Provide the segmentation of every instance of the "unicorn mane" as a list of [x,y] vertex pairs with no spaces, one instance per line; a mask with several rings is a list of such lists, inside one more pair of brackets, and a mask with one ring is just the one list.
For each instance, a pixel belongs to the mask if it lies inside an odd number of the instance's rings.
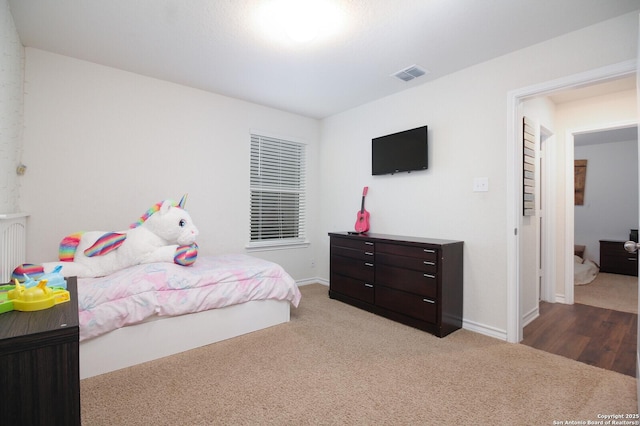
[[[150,216],[159,211],[161,207],[165,201],[160,201],[149,208],[137,221],[130,225],[131,229],[135,228],[143,224]],[[172,200],[167,200],[171,205],[175,207],[179,206],[179,204]]]
[[162,206],[165,202],[169,202],[171,206],[175,207],[179,207],[183,209],[186,203],[187,194],[182,196],[181,201],[177,202],[173,200],[160,201],[149,208],[137,221],[130,225],[131,229],[135,228],[143,224],[150,216],[159,211]]

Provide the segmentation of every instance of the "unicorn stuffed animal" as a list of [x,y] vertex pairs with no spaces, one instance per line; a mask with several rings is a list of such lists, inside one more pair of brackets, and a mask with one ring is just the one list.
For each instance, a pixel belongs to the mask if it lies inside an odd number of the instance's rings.
[[189,266],[195,262],[197,255],[197,245],[195,241],[198,231],[188,213],[184,209],[186,194],[178,203],[168,200],[155,204],[136,222],[127,231],[117,232],[107,232],[95,231],[73,234],[63,239],[60,245],[60,262],[49,262],[38,265],[28,264],[22,265],[14,270],[13,276],[21,280],[25,274],[35,279],[39,274],[52,272],[57,266],[62,266],[62,276],[93,277],[104,276],[124,268],[139,264],[157,262],[173,262],[180,265]]

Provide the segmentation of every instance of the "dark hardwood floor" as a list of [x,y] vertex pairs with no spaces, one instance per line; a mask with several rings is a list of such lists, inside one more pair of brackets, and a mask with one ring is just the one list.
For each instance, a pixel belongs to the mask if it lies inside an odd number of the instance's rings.
[[636,356],[638,315],[580,304],[568,305],[560,303],[540,302],[540,316],[524,328],[522,344],[592,365],[636,377]]

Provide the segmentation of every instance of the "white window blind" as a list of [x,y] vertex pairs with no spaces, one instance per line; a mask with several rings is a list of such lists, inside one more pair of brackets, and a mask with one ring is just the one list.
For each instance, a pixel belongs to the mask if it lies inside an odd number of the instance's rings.
[[306,209],[305,204],[306,146],[302,144],[269,137],[251,134],[250,197],[251,195],[250,230],[251,245],[272,245],[301,243],[305,241],[305,223]]

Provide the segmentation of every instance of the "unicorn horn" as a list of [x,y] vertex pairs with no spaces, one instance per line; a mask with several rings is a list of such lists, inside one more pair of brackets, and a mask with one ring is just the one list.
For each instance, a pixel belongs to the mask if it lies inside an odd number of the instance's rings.
[[181,199],[178,205],[179,207],[184,209],[184,208],[188,194],[184,194]]

